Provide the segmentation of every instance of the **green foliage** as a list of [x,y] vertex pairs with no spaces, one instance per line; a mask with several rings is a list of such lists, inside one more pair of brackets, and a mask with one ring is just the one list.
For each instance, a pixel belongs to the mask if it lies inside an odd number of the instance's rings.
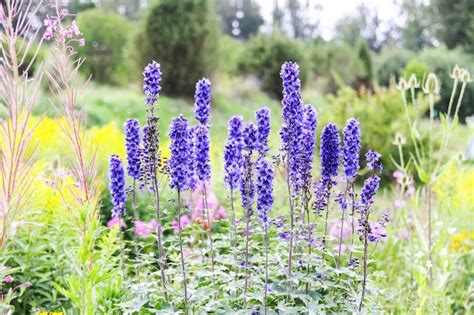
[[389,86],[391,78],[393,77],[395,82],[399,82],[398,81],[402,75],[402,70],[413,57],[414,53],[406,49],[392,46],[385,46],[380,53],[376,55],[374,60],[376,76],[380,85],[385,86]]
[[387,177],[397,168],[390,157],[398,154],[397,147],[392,144],[394,138],[396,133],[400,132],[405,138],[409,137],[408,128],[405,122],[399,118],[404,111],[402,99],[398,91],[394,88],[376,90],[373,94],[364,92],[358,94],[357,91],[349,87],[344,87],[339,90],[335,96],[328,96],[329,106],[330,110],[322,111],[321,116],[324,122],[334,122],[343,127],[349,118],[354,117],[361,121],[362,143],[362,151],[363,153],[370,149],[375,150],[381,153],[384,166],[384,172]]
[[243,73],[256,75],[258,79],[262,81],[262,89],[272,95],[280,98],[282,94],[281,78],[277,75],[280,71],[281,65],[286,61],[290,60],[298,63],[300,67],[300,77],[302,84],[306,83],[308,73],[307,60],[304,50],[304,46],[300,41],[287,38],[278,34],[266,35],[260,34],[251,38],[248,43],[245,52],[241,55],[240,68]]
[[361,87],[369,88],[370,89],[372,85],[373,72],[372,59],[367,42],[364,40],[360,39],[357,44],[357,56],[361,64],[360,71],[357,77],[356,86],[357,90]]
[[192,96],[194,92],[194,87],[197,80],[204,76],[212,76],[217,60],[218,42],[219,36],[216,25],[217,22],[214,17],[210,0],[187,1],[161,0],[151,7],[145,21],[144,29],[135,42],[140,55],[140,67],[142,68],[152,60],[159,62],[163,73],[162,87],[166,94]]
[[79,14],[77,19],[78,25],[86,41],[86,45],[77,49],[80,56],[84,57],[88,60],[80,69],[87,75],[91,74],[93,79],[101,83],[120,83],[126,81],[128,69],[127,63],[124,59],[123,48],[128,38],[131,27],[130,21],[118,14],[99,9],[90,9]]
[[411,75],[414,73],[419,83],[420,82],[424,82],[424,79],[427,75],[429,71],[428,70],[428,66],[424,63],[420,61],[417,59],[412,59],[405,67],[403,70],[403,76],[407,81]]

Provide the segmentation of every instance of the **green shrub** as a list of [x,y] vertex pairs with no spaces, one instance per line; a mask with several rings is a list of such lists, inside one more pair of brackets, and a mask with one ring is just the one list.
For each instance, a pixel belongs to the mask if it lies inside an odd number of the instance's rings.
[[304,53],[304,48],[302,43],[296,40],[287,38],[278,34],[268,35],[260,34],[251,38],[247,44],[246,50],[242,55],[239,63],[241,71],[246,74],[255,74],[261,81],[263,90],[279,98],[282,96],[282,89],[281,80],[278,74],[282,64],[286,61],[293,61],[298,63],[300,67],[300,78],[303,85],[306,81],[308,73],[307,59]]
[[101,83],[112,83],[116,84],[125,79],[127,70],[124,60],[123,48],[128,38],[128,35],[131,29],[131,24],[127,19],[118,14],[98,9],[91,9],[80,13],[78,16],[78,25],[86,41],[86,45],[78,48],[78,53],[87,60],[80,69],[85,73],[91,74],[93,79]]
[[204,76],[212,76],[217,61],[218,43],[219,36],[217,24],[212,11],[211,0],[187,1],[161,0],[156,5],[152,6],[146,18],[143,31],[138,35],[136,43],[140,53],[140,67],[144,67],[151,60],[155,60],[160,63],[163,74],[162,88],[168,95],[189,96],[193,95],[196,81]]
[[429,71],[428,66],[424,63],[415,58],[416,59],[413,59],[409,62],[408,63],[403,70],[403,76],[407,81],[411,75],[414,74],[419,82],[423,82]]
[[380,53],[381,54],[376,55],[374,60],[376,77],[380,85],[384,86],[388,86],[392,77],[397,80],[401,77],[402,73],[401,71],[413,57],[414,53],[408,50],[402,48],[398,48],[393,46],[385,46]]
[[372,57],[366,40],[360,39],[357,43],[357,56],[360,62],[360,65],[355,85],[357,89],[363,87],[371,89],[372,85],[373,73]]

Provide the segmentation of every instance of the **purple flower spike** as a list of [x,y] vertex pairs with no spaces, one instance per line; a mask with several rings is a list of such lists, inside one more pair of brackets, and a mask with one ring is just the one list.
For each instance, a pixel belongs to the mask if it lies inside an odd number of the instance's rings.
[[270,111],[267,107],[263,107],[256,112],[255,115],[257,127],[257,149],[260,155],[264,155],[269,151],[268,144],[268,137],[270,133],[271,125]]
[[211,102],[211,83],[208,79],[204,78],[196,82],[195,99],[195,117],[201,124],[206,125],[209,119]]
[[153,61],[145,67],[143,74],[144,79],[143,84],[143,90],[146,96],[145,105],[153,105],[156,101],[158,97],[161,90],[160,81],[161,83],[161,78],[162,72],[161,74],[160,64],[155,61]]
[[112,217],[120,216],[121,214],[125,216],[125,203],[126,199],[125,184],[125,175],[123,165],[121,160],[118,155],[111,155],[109,162],[109,185],[113,207],[112,212]]
[[269,222],[268,213],[272,208],[273,203],[274,199],[273,194],[273,189],[274,173],[273,166],[263,157],[258,159],[256,166],[256,182],[257,200],[257,204],[258,216],[265,227],[269,227]]
[[196,174],[199,181],[203,183],[209,181],[211,172],[209,150],[210,152],[210,147],[209,130],[206,125],[200,125],[195,127],[194,136],[195,155],[196,165]]
[[171,156],[169,161],[170,181],[170,187],[182,190],[188,189],[190,184],[189,175],[189,166],[191,162],[191,157],[192,143],[189,138],[188,123],[187,119],[181,115],[173,119],[170,127],[169,136],[171,141],[170,146]]
[[136,119],[128,119],[124,125],[125,133],[125,143],[128,163],[127,168],[127,175],[137,180],[139,179],[140,173],[140,125],[139,121]]
[[243,129],[243,118],[240,116],[235,116],[231,117],[228,123],[228,138],[231,139],[237,139],[241,141]]
[[321,136],[321,148],[320,152],[322,169],[321,174],[323,179],[326,183],[331,181],[333,177],[337,176],[339,164],[340,152],[340,138],[338,128],[335,124],[329,124],[324,127]]
[[257,145],[257,129],[255,125],[251,123],[244,127],[242,137],[243,135],[243,145],[244,143],[243,149],[249,152],[251,152],[256,149]]
[[344,142],[343,149],[343,162],[345,175],[348,180],[353,180],[356,176],[360,168],[359,163],[359,155],[361,147],[361,134],[358,120],[352,118],[347,121],[345,128],[344,126],[343,135]]

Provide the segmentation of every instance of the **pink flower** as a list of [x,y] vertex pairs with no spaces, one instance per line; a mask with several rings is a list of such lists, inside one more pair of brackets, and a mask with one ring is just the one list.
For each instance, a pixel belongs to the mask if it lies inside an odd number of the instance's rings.
[[216,210],[214,211],[212,216],[213,220],[218,220],[226,218],[228,215],[228,214],[225,208],[221,206]]
[[[329,234],[337,238],[339,238],[341,234],[341,220],[334,220],[332,223],[331,228],[330,226]],[[351,221],[346,218],[344,221],[343,227],[343,231],[342,235],[343,239],[344,239],[350,236],[352,232]]]
[[404,200],[395,200],[394,203],[394,207],[397,208],[402,208],[406,206],[406,204]]
[[415,193],[415,189],[414,186],[409,186],[405,193],[405,197],[406,195],[407,197],[413,195]]
[[117,215],[110,220],[108,221],[107,225],[109,228],[113,228],[120,224],[120,228],[122,228],[126,226],[125,221],[120,218]]
[[[181,230],[183,230],[188,224],[189,226],[190,221],[189,217],[186,215],[182,215],[180,219]],[[180,232],[178,222],[177,220],[173,220],[172,223],[172,227],[175,233],[179,233]]]
[[193,252],[193,249],[191,248],[188,248],[184,249],[183,253],[184,257],[186,257]]
[[134,230],[135,234],[143,237],[147,237],[156,229],[158,225],[156,220],[154,219],[150,221],[149,222],[137,220],[135,223],[135,228]]
[[[347,246],[345,244],[341,244],[341,253],[343,253],[347,250]],[[335,246],[334,249],[337,253],[339,250],[339,244]]]
[[4,281],[8,283],[12,283],[14,280],[14,278],[10,275],[8,275],[4,277]]
[[408,230],[404,229],[405,230],[400,230],[398,233],[398,237],[401,239],[408,240],[410,235],[410,232]]

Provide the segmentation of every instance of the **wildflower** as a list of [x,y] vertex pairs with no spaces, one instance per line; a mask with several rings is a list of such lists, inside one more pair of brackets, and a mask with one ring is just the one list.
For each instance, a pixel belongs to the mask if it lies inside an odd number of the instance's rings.
[[257,127],[257,150],[261,156],[265,155],[268,150],[268,137],[270,133],[271,124],[270,111],[267,107],[263,107],[256,112],[255,115]]
[[181,115],[173,119],[170,127],[169,136],[171,141],[170,145],[171,157],[169,161],[170,181],[170,187],[182,190],[189,188],[189,164],[191,161],[191,146],[192,144],[188,136],[188,120]]
[[269,224],[268,213],[271,209],[274,201],[273,195],[273,191],[274,171],[272,165],[264,158],[259,158],[256,165],[256,182],[257,200],[257,204],[258,216],[264,226],[268,227]]
[[345,221],[344,223],[344,225],[341,219],[336,220],[332,221],[329,231],[329,235],[333,236],[334,237],[339,238],[341,234],[341,225],[343,228],[342,235],[342,239],[346,239],[350,237],[352,234],[352,228],[349,223],[348,225]]
[[131,177],[135,179],[139,179],[140,169],[140,125],[138,119],[128,119],[124,125],[125,133],[125,143],[127,155],[127,163],[128,161],[127,170],[127,174]]
[[115,226],[119,226],[121,228],[125,227],[126,225],[123,219],[122,219],[118,216],[113,216],[107,223],[107,227],[110,228],[114,228]]
[[393,139],[392,144],[397,146],[406,144],[406,138],[399,132],[398,131],[395,135],[394,140]]
[[468,83],[472,81],[471,78],[469,71],[467,69],[463,69],[461,73],[460,79],[461,77],[461,82],[466,83]]
[[423,90],[426,94],[439,94],[439,84],[437,76],[433,73],[429,73],[425,83]]
[[153,231],[155,231],[158,225],[156,220],[152,218],[149,222],[137,220],[135,223],[134,232],[136,235],[144,237],[148,237]]
[[379,162],[379,160],[381,157],[380,153],[379,153],[375,151],[369,150],[366,154],[365,156],[367,161],[367,165],[368,169],[375,172],[376,171],[382,172],[382,167],[383,167],[381,162]]
[[358,268],[360,265],[359,259],[357,258],[351,258],[348,263],[348,266],[354,268]]
[[159,133],[157,124],[153,120],[146,123],[142,130],[143,134],[143,149],[141,153],[140,178],[140,188],[143,188],[143,186],[148,185],[150,189],[156,178],[157,164],[159,160]]
[[188,166],[189,178],[189,183],[190,189],[194,191],[196,189],[198,181],[196,169],[197,167],[197,161],[196,156],[197,148],[195,138],[195,132],[197,127],[195,126],[189,126],[188,129],[188,138],[191,144],[191,147],[190,152],[191,158],[190,162]]
[[[205,125],[200,125],[195,128],[194,135],[195,160],[196,166],[196,175],[200,182],[205,182],[209,181],[211,172],[209,152],[210,148],[209,131],[208,127]],[[192,164],[192,161],[187,162]]]
[[180,217],[180,221],[178,225],[178,221],[174,219],[172,222],[172,226],[173,230],[175,233],[179,233],[180,232],[180,228],[178,227],[181,227],[181,231],[187,226],[189,225],[191,221],[187,215],[184,215]]
[[347,180],[353,180],[357,174],[360,168],[359,163],[359,154],[361,147],[361,134],[360,130],[359,123],[356,119],[352,118],[347,121],[345,128],[344,126],[343,135],[344,142],[343,149],[343,160],[344,170]]
[[112,155],[109,160],[109,169],[110,189],[113,207],[112,212],[112,216],[120,216],[120,214],[125,214],[125,202],[126,198],[125,185],[125,178],[124,171],[121,159],[118,155]]
[[412,89],[417,88],[419,87],[419,83],[415,74],[411,74],[411,76],[409,78],[408,83],[408,87]]
[[314,184],[314,195],[315,193],[314,209],[316,210],[316,214],[321,215],[321,212],[325,210],[328,205],[329,195],[330,197],[330,192],[327,186],[325,181],[321,179],[321,180],[316,181]]
[[459,80],[461,77],[462,69],[456,64],[453,69],[450,75],[451,78],[455,80]]
[[244,158],[243,169],[243,176],[241,182],[240,189],[242,200],[242,204],[243,208],[247,210],[247,216],[251,216],[253,213],[251,209],[251,206],[253,202],[255,194],[255,185],[253,177],[253,164],[251,160],[251,154],[246,154]]
[[402,91],[406,91],[409,87],[407,82],[404,78],[400,78],[399,82],[396,87],[398,90]]
[[210,113],[211,93],[211,84],[209,80],[205,78],[203,78],[196,83],[195,96],[195,103],[194,107],[195,117],[201,124],[206,125],[208,122]]
[[162,73],[161,72],[160,64],[155,61],[153,61],[147,65],[144,70],[143,75],[144,78],[143,83],[143,90],[146,96],[145,105],[153,105],[156,101],[159,94],[161,90],[161,86],[160,85]]
[[322,178],[325,183],[331,182],[332,177],[336,176],[338,172],[340,152],[340,138],[338,128],[335,124],[329,124],[324,127],[321,136],[321,148],[320,152],[322,169],[321,174]]
[[3,280],[7,283],[12,283],[14,281],[14,277],[10,275],[6,275],[8,276],[5,276]]

